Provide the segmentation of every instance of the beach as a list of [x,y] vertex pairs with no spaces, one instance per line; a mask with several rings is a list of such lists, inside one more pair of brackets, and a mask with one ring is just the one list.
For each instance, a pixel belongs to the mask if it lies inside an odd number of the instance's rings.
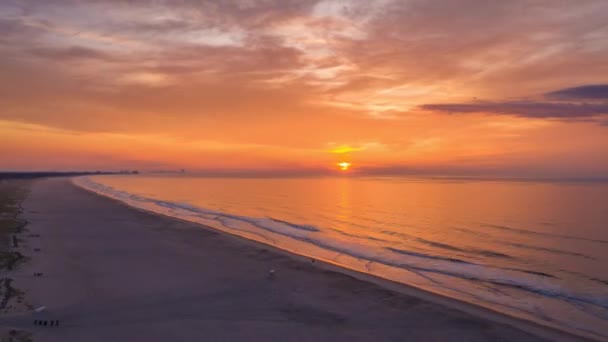
[[[76,187],[66,178],[33,180],[28,198],[23,201],[21,217],[29,222],[19,237],[23,241],[15,248],[29,259],[14,270],[6,271],[14,287],[23,292],[26,305],[1,315],[0,322],[1,329],[32,332],[33,341],[202,341],[283,341],[531,341],[552,340],[575,341],[585,339],[513,318],[367,275],[344,270],[198,225],[134,209]],[[48,325],[34,324],[40,320]]]

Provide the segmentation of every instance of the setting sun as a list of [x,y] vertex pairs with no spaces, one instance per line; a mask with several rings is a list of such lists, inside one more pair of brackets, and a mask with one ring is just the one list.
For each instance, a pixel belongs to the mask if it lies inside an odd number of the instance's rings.
[[340,170],[345,171],[347,171],[350,167],[353,164],[346,162],[342,162],[337,164],[340,168]]

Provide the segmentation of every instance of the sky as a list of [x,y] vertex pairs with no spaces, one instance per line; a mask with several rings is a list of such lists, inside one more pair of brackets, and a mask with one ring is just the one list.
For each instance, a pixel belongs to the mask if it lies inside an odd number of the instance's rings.
[[349,172],[376,175],[413,174],[534,177],[603,177],[608,173],[608,1],[376,0],[321,0],[147,1],[3,0],[0,4],[0,170],[97,170],[138,169],[143,171],[180,169],[221,174],[321,174],[338,172],[340,162],[352,163]]

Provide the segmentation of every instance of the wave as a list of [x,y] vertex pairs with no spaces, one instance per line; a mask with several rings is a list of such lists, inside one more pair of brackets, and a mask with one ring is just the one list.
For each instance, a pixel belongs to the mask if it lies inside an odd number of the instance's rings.
[[548,273],[537,271],[528,270],[524,269],[516,268],[507,268],[510,270],[522,272],[526,273],[540,276],[544,277],[555,278],[559,278],[549,273]]
[[556,254],[567,255],[579,257],[592,260],[596,260],[596,258],[580,253],[567,251],[551,248],[537,246],[518,243],[510,242],[500,242],[514,247],[525,249],[541,251]]
[[462,248],[451,245],[444,243],[435,242],[420,238],[416,238],[416,241],[434,247],[451,251],[455,251],[465,253],[481,255],[486,257],[490,257],[510,259],[516,259],[509,255],[503,253],[486,250],[474,248]]
[[385,239],[377,238],[372,236],[366,235],[353,234],[345,232],[341,230],[332,228],[327,228],[330,230],[340,235],[357,238],[359,239],[375,241],[380,242],[388,243],[392,243],[393,242]]
[[588,279],[590,279],[590,280],[606,285],[608,285],[608,280],[601,279],[593,277]]
[[413,236],[408,234],[392,231],[386,230],[382,230],[381,233],[387,235],[399,237],[406,240],[412,240],[417,238]]
[[486,238],[490,238],[491,236],[492,235],[488,234],[474,230],[466,228],[458,227],[452,227],[453,230],[459,231],[467,234],[471,234],[479,237]]
[[488,224],[483,223],[482,226],[497,229],[519,233],[523,234],[532,235],[536,235],[554,238],[568,239],[584,241],[597,243],[608,244],[607,240],[596,239],[592,239],[575,236],[562,234],[557,234],[542,232],[533,231],[524,229],[511,227],[502,225]]
[[301,229],[307,231],[315,232],[319,232],[320,230],[317,228],[313,226],[309,225],[303,225],[291,223],[283,220],[276,219],[271,217],[270,219],[276,222],[282,223],[288,226],[292,227],[296,229]]
[[491,257],[509,259],[515,259],[515,257],[513,257],[507,254],[485,250],[477,249],[470,249],[467,251],[471,251],[477,254],[482,255],[487,257]]
[[474,264],[460,259],[445,257],[437,256],[420,253],[409,251],[399,249],[391,247],[386,247],[386,249],[399,254],[412,256],[422,258],[435,260],[439,260],[451,262],[469,264]]
[[436,247],[448,250],[453,251],[465,252],[465,250],[461,248],[454,246],[448,244],[431,241],[420,238],[416,238],[416,241],[426,244],[433,247]]
[[[469,273],[459,273],[447,270],[443,270],[425,267],[400,265],[400,266],[420,271],[444,275],[456,278],[469,280],[511,288],[542,296],[547,298],[558,299],[563,301],[588,304],[604,310],[608,310],[608,296],[598,296],[582,294],[577,294],[562,290],[561,286],[538,286],[536,282],[521,281],[520,279],[508,278],[502,278],[482,277]],[[531,272],[523,270],[516,270],[536,275],[539,275],[539,272]],[[543,278],[548,275],[541,273]]]

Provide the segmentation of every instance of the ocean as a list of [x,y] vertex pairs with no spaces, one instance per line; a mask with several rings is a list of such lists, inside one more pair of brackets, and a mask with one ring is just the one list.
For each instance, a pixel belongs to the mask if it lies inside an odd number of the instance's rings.
[[435,293],[489,308],[506,314],[602,339],[608,339],[608,183],[595,182],[503,181],[494,180],[358,177],[282,178],[213,178],[188,175],[144,175],[82,176],[73,180],[77,185],[135,207],[195,222],[292,252],[413,286]]

